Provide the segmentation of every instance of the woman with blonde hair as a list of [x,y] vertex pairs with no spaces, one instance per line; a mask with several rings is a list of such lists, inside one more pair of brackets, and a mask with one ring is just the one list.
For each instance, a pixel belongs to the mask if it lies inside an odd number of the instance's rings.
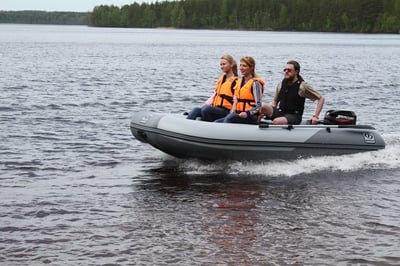
[[236,123],[257,124],[258,117],[260,109],[262,105],[262,99],[264,91],[265,81],[255,73],[255,67],[256,63],[253,57],[245,56],[240,59],[240,69],[242,77],[238,79],[235,89],[234,98],[235,98],[234,102],[233,107],[229,115],[222,119],[220,119],[216,122]]
[[237,63],[231,55],[226,54],[220,57],[220,67],[223,73],[219,78],[216,84],[214,94],[200,107],[195,108],[188,114],[187,119],[197,119],[199,118],[204,121],[213,121],[220,118],[225,117],[229,112],[232,107],[234,90],[236,84],[237,76]]

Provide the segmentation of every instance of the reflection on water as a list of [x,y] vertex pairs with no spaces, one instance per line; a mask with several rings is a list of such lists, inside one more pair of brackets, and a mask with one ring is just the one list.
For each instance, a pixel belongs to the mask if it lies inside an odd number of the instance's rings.
[[[370,244],[359,242],[365,249],[354,251],[349,243],[349,239],[355,235],[364,235],[365,239],[374,238],[378,232],[383,232],[367,222],[372,217],[363,215],[372,211],[370,204],[380,200],[375,198],[371,200],[370,195],[376,193],[369,182],[371,171],[359,172],[351,177],[344,172],[333,174],[325,171],[310,175],[279,178],[248,175],[228,175],[223,171],[210,174],[205,173],[194,176],[185,173],[186,163],[180,160],[165,160],[160,166],[150,170],[152,178],[141,182],[140,187],[152,194],[159,194],[155,197],[168,205],[179,206],[179,221],[189,222],[190,230],[202,236],[200,243],[193,245],[194,253],[199,252],[206,256],[202,261],[213,265],[224,264],[264,265],[287,264],[303,265],[310,261],[332,264],[347,262],[352,263],[357,257],[368,257],[368,253],[377,251],[380,244]],[[388,244],[386,254],[394,255],[396,243]],[[395,241],[393,234],[388,240],[384,235],[382,239],[376,239],[376,243]],[[389,234],[400,231],[400,227],[383,229]],[[338,247],[343,247],[339,257],[331,253]],[[354,221],[344,226],[342,222],[343,219]],[[312,256],[319,253],[326,254],[317,259]],[[372,176],[379,176],[383,173],[378,170]],[[200,168],[209,166],[197,162]],[[394,261],[400,262],[399,258],[395,256]],[[184,219],[192,216],[197,219]],[[370,191],[363,195],[362,191]],[[160,217],[163,222],[166,218]]]

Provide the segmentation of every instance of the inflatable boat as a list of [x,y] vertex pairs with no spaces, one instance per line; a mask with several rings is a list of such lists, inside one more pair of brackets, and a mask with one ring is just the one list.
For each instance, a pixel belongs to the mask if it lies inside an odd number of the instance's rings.
[[376,129],[368,125],[355,125],[355,115],[350,124],[339,120],[344,118],[345,120],[349,118],[349,114],[334,117],[334,122],[326,120],[319,125],[273,125],[265,121],[257,125],[226,123],[217,123],[186,119],[186,115],[178,114],[167,114],[143,112],[137,112],[131,119],[130,128],[133,135],[137,140],[148,144],[163,152],[178,158],[194,158],[204,160],[250,160],[255,161],[277,159],[289,160],[314,156],[339,155],[379,150],[385,148],[385,142]]

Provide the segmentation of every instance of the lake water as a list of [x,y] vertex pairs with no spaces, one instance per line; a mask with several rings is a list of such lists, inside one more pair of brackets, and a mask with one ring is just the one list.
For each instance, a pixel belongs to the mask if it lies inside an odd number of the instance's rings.
[[[335,265],[400,265],[400,120],[399,116],[400,88],[399,64],[400,35],[384,35],[155,29],[117,29],[68,26],[8,25],[2,24],[0,31],[0,265]],[[371,124],[384,136],[387,146],[385,150],[345,156],[302,159],[288,162],[270,161],[259,163],[242,162],[209,164],[193,160],[174,159],[134,139],[129,130],[130,115],[139,110],[181,113],[189,110],[208,98],[220,73],[218,57],[228,52],[237,59],[248,54],[257,60],[256,72],[267,81],[265,100],[270,102],[286,61],[294,59],[301,63],[303,78],[326,97],[324,112],[330,109],[355,110],[359,124]],[[312,115],[315,104],[307,101],[306,115]]]

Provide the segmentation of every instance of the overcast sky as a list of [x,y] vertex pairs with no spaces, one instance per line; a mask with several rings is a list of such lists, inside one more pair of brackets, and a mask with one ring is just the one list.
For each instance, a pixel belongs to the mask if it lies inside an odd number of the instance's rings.
[[[146,3],[156,2],[155,0],[0,0],[0,10],[12,11],[19,10],[32,10],[55,11],[72,11],[83,12],[92,11],[95,6],[102,5],[109,5],[122,6],[127,4],[131,4],[135,2],[139,3],[148,2]],[[157,1],[162,2],[164,1]]]

